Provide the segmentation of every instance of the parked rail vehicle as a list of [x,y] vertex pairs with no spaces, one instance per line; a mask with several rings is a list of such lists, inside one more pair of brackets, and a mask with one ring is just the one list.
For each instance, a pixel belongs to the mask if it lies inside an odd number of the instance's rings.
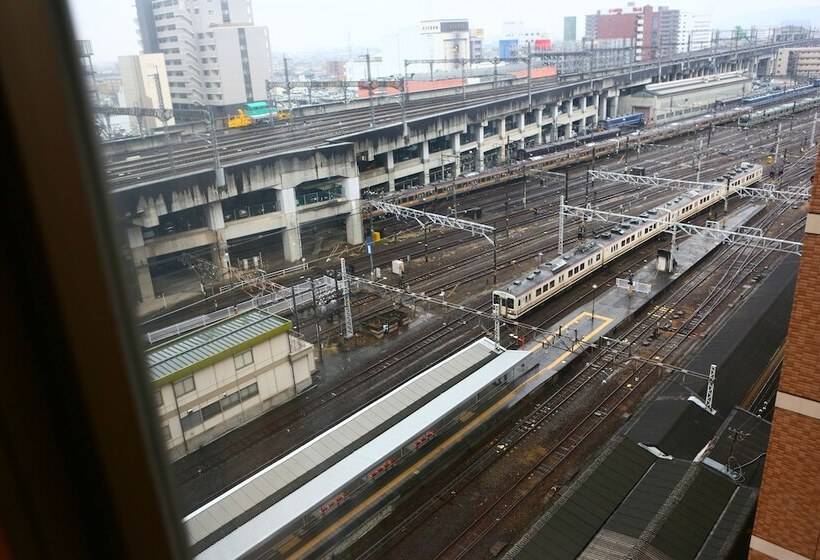
[[536,156],[555,153],[586,144],[590,142],[598,142],[616,137],[621,133],[621,129],[617,128],[608,130],[604,130],[569,139],[562,140],[518,150],[517,155],[518,160],[527,159]]
[[412,187],[386,195],[381,199],[394,204],[412,207],[451,197],[454,188],[460,193],[466,193],[508,180],[520,179],[524,169],[543,170],[552,170],[593,160],[593,150],[596,158],[617,154],[637,144],[639,138],[641,143],[659,143],[683,134],[707,129],[711,126],[737,122],[739,116],[749,112],[748,108],[737,107],[715,114],[709,114],[674,123],[667,124],[625,134],[590,144],[586,144],[546,155],[536,155],[511,165],[503,165],[480,172],[470,172],[454,179],[449,179],[431,184]]
[[283,121],[288,120],[292,117],[289,111],[280,111],[273,107],[264,101],[247,103],[232,116],[227,119],[227,124],[228,128],[241,128],[248,127],[260,124],[269,124],[273,121]]
[[599,124],[603,129],[607,130],[615,128],[622,128],[626,127],[633,128],[640,128],[645,124],[644,117],[645,119],[644,113],[639,112],[601,120]]
[[815,80],[810,84],[790,89],[778,91],[773,91],[761,94],[745,97],[741,101],[744,106],[756,107],[799,97],[812,93],[816,88],[820,87],[820,80]]
[[501,316],[517,319],[564,290],[576,284],[609,262],[627,253],[639,245],[659,235],[667,229],[669,224],[686,220],[742,188],[760,181],[763,175],[762,165],[743,162],[713,181],[711,188],[689,191],[624,223],[617,224],[576,246],[573,251],[564,254],[550,262],[539,266],[524,277],[515,280],[504,288],[493,292],[493,302],[499,305]]
[[746,127],[750,127],[765,122],[773,120],[815,107],[820,106],[820,96],[815,96],[777,105],[769,108],[757,110],[739,117],[738,122],[739,126]]

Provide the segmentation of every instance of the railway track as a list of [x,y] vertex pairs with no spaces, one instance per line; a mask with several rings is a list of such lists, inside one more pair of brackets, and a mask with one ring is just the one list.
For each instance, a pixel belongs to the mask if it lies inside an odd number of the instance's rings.
[[[476,546],[526,499],[580,446],[655,372],[655,367],[642,363],[636,372],[622,377],[622,381],[592,407],[587,407],[587,412],[525,472],[483,509],[475,519],[435,555],[435,559],[473,557]],[[451,496],[461,494],[466,486],[482,474],[504,454],[543,426],[546,421],[560,413],[588,385],[599,382],[602,372],[610,376],[618,356],[609,352],[600,352],[596,358],[588,363],[557,391],[518,422],[512,430],[493,447],[484,452],[445,487],[358,558],[374,558],[392,538],[396,543],[413,530],[413,524],[428,518],[449,502]],[[723,248],[720,259],[686,277],[665,302],[661,319],[657,313],[646,314],[641,321],[635,323],[621,338],[630,341],[622,350],[628,350],[645,337],[656,324],[710,279],[714,281],[716,271],[725,271],[708,295],[682,324],[675,334],[650,352],[654,357],[660,352],[665,360],[686,342],[705,319],[771,252],[741,247]],[[786,236],[799,232],[800,221],[785,230]],[[775,212],[769,223],[780,214]]]
[[[192,480],[200,476],[203,470],[210,470],[215,466],[223,463],[228,460],[235,460],[237,456],[242,456],[246,447],[252,447],[256,445],[261,441],[287,426],[297,422],[312,412],[320,408],[320,404],[313,404],[308,410],[302,411],[297,410],[290,412],[287,416],[287,420],[283,423],[276,422],[276,426],[258,431],[258,436],[243,441],[242,445],[236,445],[226,449],[215,449],[212,454],[208,454],[203,461],[198,462],[196,465],[190,465],[180,473],[182,480]],[[340,389],[341,385],[335,385],[320,394],[314,393],[310,396],[315,400],[311,402],[318,403],[322,402],[323,397],[337,393],[337,389]],[[385,358],[385,362],[392,359],[394,364],[402,363],[406,361],[408,357],[403,358],[400,356],[389,356]],[[343,393],[354,394],[350,392],[353,387],[360,387],[368,385],[365,381],[358,382],[354,379],[351,389],[344,390]],[[724,164],[724,158],[715,158],[715,160],[707,165],[712,165],[717,169]],[[408,350],[411,353],[409,357],[411,359],[419,354],[421,347],[417,346]],[[509,258],[508,261],[517,260],[522,261],[524,253],[519,253]],[[474,278],[476,273],[470,272],[462,278],[456,281],[463,282],[472,277]],[[530,250],[526,255],[530,258],[537,256],[539,251],[535,250]],[[391,367],[383,367],[379,370],[378,362],[372,371],[389,371]],[[438,338],[444,338],[444,331],[438,330]],[[235,482],[229,481],[224,481],[224,487],[230,486]],[[385,380],[385,385],[395,384],[395,378],[391,381]],[[454,338],[454,331],[448,331],[447,337]],[[435,280],[436,275],[430,275],[428,278],[431,282]],[[361,378],[363,380],[368,379],[366,370]],[[263,468],[271,461],[268,461],[257,468]],[[370,378],[375,378],[379,376],[374,372]],[[446,283],[453,283],[454,279],[448,279]],[[485,274],[488,272],[484,270],[479,272]],[[372,302],[372,299],[368,299],[367,302]],[[476,260],[475,256],[470,259]],[[385,390],[388,390],[393,387],[389,387]],[[446,353],[451,353],[451,349]],[[664,156],[662,153],[659,158]],[[443,271],[439,270],[440,275]],[[363,302],[362,306],[367,305]]]

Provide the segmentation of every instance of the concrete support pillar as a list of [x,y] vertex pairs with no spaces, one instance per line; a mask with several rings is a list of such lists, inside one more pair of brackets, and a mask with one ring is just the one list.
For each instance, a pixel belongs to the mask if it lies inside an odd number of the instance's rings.
[[387,171],[388,179],[389,192],[395,192],[395,166],[394,153],[392,149],[386,153],[386,167]]
[[342,189],[344,197],[350,203],[351,211],[346,220],[346,226],[347,242],[352,245],[361,245],[364,241],[364,234],[361,213],[360,192],[359,177],[352,177],[342,179]]
[[607,92],[602,92],[598,97],[596,104],[598,108],[598,120],[603,120],[607,118],[607,114],[608,96]]
[[523,134],[525,129],[526,123],[526,115],[527,111],[524,111],[519,114],[519,126],[518,124],[519,131]]
[[587,97],[585,94],[580,101],[580,111],[582,115],[579,125],[579,134],[582,135],[586,133],[586,117]]
[[498,125],[499,137],[501,144],[499,161],[507,161],[507,155],[506,151],[507,143],[506,118],[502,118],[498,120],[499,124]]
[[550,141],[555,142],[558,138],[558,113],[559,105],[557,101],[552,109],[552,118],[553,122]]
[[608,115],[610,117],[618,117],[618,109],[619,95],[617,92],[614,96],[610,98],[610,109]]
[[536,142],[538,144],[544,143],[543,132],[542,128],[543,126],[543,107],[536,108],[535,120],[538,130]]
[[140,301],[144,302],[154,300],[155,296],[153,284],[147,257],[147,252],[144,245],[144,240],[141,227],[137,226],[128,226],[127,231],[127,235],[132,261],[136,275],[137,283],[137,288]]
[[430,160],[429,145],[427,140],[421,141],[421,159],[423,166],[423,173],[422,184],[426,185],[430,183],[429,175],[430,167]]
[[478,172],[483,172],[485,168],[484,165],[484,152],[483,148],[484,144],[484,129],[483,124],[479,123],[476,136],[477,140],[476,157],[477,159],[476,164],[476,168]]
[[453,162],[453,171],[455,177],[461,174],[461,160],[460,153],[461,155],[460,133],[454,133],[451,137],[451,144],[453,155],[456,156]]
[[282,237],[285,260],[289,262],[297,262],[303,257],[299,222],[296,204],[295,188],[285,188],[277,192],[278,204],[285,216],[285,220],[286,226],[282,233]]
[[592,124],[593,128],[597,128],[598,124],[599,117],[600,111],[599,103],[600,99],[600,94],[596,93],[593,97],[593,105],[595,109],[592,120]]
[[230,265],[227,242],[225,238],[225,229],[224,218],[221,201],[216,201],[206,205],[205,209],[206,215],[206,223],[211,230],[216,232],[217,242],[212,248],[212,261],[223,274],[227,271]]
[[572,135],[573,109],[573,102],[574,100],[571,96],[567,104],[568,109],[567,110],[568,117],[568,121],[566,137],[571,139]]

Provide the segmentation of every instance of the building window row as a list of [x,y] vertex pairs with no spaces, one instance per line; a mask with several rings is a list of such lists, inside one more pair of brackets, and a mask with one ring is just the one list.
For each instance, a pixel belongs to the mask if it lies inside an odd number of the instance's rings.
[[185,415],[180,417],[180,423],[183,430],[188,431],[200,425],[206,421],[244,402],[258,394],[258,384],[255,382],[249,385],[199,409],[190,411]]
[[178,0],[163,0],[161,1],[156,1],[152,4],[154,8],[177,6],[178,4]]
[[207,99],[212,100],[221,100],[223,99],[223,95],[221,94],[209,94],[211,93],[207,94]]
[[235,369],[238,370],[254,363],[252,348],[234,355],[233,357]]
[[174,392],[176,397],[180,397],[192,392],[196,389],[194,379],[192,375],[183,378],[178,381],[174,382],[173,386]]

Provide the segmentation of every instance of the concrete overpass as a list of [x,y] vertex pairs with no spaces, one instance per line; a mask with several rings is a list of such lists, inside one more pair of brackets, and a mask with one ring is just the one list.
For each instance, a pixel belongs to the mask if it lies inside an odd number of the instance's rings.
[[[128,234],[127,238],[142,300],[149,303],[155,297],[151,264],[188,251],[208,249],[215,265],[222,268],[230,257],[229,245],[235,240],[273,232],[280,237],[286,262],[302,259],[301,228],[315,224],[344,225],[347,243],[358,244],[364,240],[359,212],[361,191],[390,192],[473,171],[478,172],[503,162],[518,148],[582,135],[604,118],[618,115],[620,93],[646,84],[736,70],[765,75],[778,48],[792,43],[758,45],[731,51],[701,51],[685,56],[604,72],[527,83],[517,80],[497,88],[482,84],[415,95],[402,105],[397,97],[375,98],[372,116],[368,99],[355,101],[343,108],[336,104],[304,108],[291,124],[218,135],[227,186],[215,187],[212,146],[183,135],[138,140],[136,146],[121,142],[109,146],[107,170],[117,206]],[[169,156],[167,141],[173,142],[173,157]]]

